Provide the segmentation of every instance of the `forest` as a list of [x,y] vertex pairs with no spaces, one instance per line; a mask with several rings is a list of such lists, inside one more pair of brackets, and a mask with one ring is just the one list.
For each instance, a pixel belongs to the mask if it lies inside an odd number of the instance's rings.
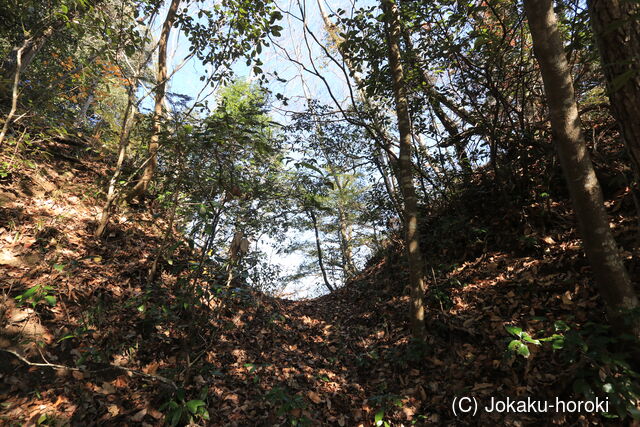
[[0,0],[0,426],[430,426],[503,425],[640,426],[640,1],[631,0]]

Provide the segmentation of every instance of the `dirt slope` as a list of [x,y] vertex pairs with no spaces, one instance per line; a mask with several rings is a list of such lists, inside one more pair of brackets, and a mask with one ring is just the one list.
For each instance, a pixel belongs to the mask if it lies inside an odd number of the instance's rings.
[[[405,272],[399,249],[393,245],[350,284],[331,295],[308,301],[276,300],[241,287],[226,291],[205,306],[190,300],[184,267],[190,257],[185,249],[172,265],[164,264],[161,279],[149,284],[145,277],[167,225],[144,209],[120,214],[104,242],[91,237],[108,160],[92,155],[89,147],[48,141],[37,163],[2,180],[0,187],[0,285],[3,297],[0,336],[0,422],[7,425],[157,425],[174,420],[205,425],[373,425],[377,420],[395,425],[540,425],[553,422],[583,425],[603,422],[589,415],[479,413],[476,417],[455,418],[450,407],[454,397],[472,395],[486,402],[491,397],[535,396],[541,399],[572,398],[573,373],[549,347],[531,345],[529,359],[505,355],[509,335],[503,326],[515,323],[536,337],[549,333],[558,319],[577,325],[602,320],[602,307],[593,291],[566,201],[547,206],[550,218],[544,227],[532,225],[524,245],[505,224],[523,225],[520,211],[509,208],[476,219],[484,232],[472,242],[461,239],[465,247],[431,248],[433,271],[426,345],[411,343],[406,320]],[[631,272],[639,272],[632,236],[638,231],[629,213],[629,194],[622,189],[609,199],[619,237],[626,244]],[[38,284],[40,297],[21,305],[15,299]],[[436,265],[435,260],[449,260],[448,265]]]

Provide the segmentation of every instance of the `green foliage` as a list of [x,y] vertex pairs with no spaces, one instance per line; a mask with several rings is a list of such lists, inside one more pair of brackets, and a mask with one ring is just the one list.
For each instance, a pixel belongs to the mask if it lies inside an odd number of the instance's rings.
[[58,343],[70,339],[78,338],[82,338],[96,332],[96,330],[95,329],[91,329],[85,326],[81,326],[81,327],[76,328],[73,333],[70,333],[63,336],[56,341]]
[[593,399],[597,396],[606,397],[614,411],[606,416],[623,419],[629,416],[640,420],[640,413],[636,406],[640,398],[640,374],[632,368],[633,350],[637,349],[638,343],[634,337],[614,333],[610,326],[589,322],[576,330],[564,321],[555,321],[554,326],[555,334],[536,340],[517,326],[505,326],[506,331],[518,338],[508,343],[508,350],[525,358],[530,356],[528,344],[540,346],[544,343],[549,343],[552,350],[558,353],[560,358],[571,366],[580,368],[574,372],[573,392],[587,399]]
[[255,384],[257,384],[260,380],[260,378],[259,371],[266,367],[271,366],[268,364],[263,364],[245,363],[244,366],[247,370],[247,371],[251,378],[251,381]]
[[278,416],[282,416],[286,415],[292,426],[304,426],[311,425],[311,421],[305,416],[296,416],[293,414],[307,408],[307,403],[303,397],[297,394],[292,394],[284,387],[277,386],[271,389],[265,396],[266,400],[272,403],[277,408],[276,412]]
[[636,406],[640,398],[640,374],[632,368],[633,354],[639,343],[633,337],[617,334],[610,326],[589,322],[579,330],[574,329],[565,324],[555,324],[558,333],[548,339],[554,343],[554,350],[560,350],[565,360],[584,366],[577,373],[573,386],[575,392],[587,398],[592,398],[596,395],[602,395],[606,396],[614,410],[612,415],[623,419],[629,416],[640,420],[640,413]]
[[30,288],[23,293],[15,297],[15,299],[20,305],[28,303],[34,308],[40,303],[45,303],[51,306],[55,306],[57,302],[56,297],[50,293],[55,289],[51,286],[47,285],[37,285]]
[[440,305],[441,309],[449,309],[453,306],[453,302],[451,298],[449,289],[439,286],[433,286],[429,291],[428,297],[431,301],[436,303]]
[[504,328],[511,334],[517,338],[511,341],[510,341],[507,348],[511,352],[519,355],[527,359],[530,355],[528,344],[541,345],[541,341],[533,338],[526,332],[520,328],[512,325],[508,325]]
[[205,386],[200,393],[198,399],[187,400],[185,390],[181,389],[177,390],[172,398],[160,407],[160,411],[165,412],[165,422],[171,426],[175,426],[193,423],[197,421],[209,421],[210,417],[207,408],[206,401],[208,390]]
[[401,396],[393,394],[383,394],[374,396],[368,399],[374,407],[378,408],[374,416],[374,426],[389,427],[391,426],[389,421],[385,420],[385,413],[391,412],[395,408],[402,408],[404,404]]
[[291,171],[288,177],[291,189],[287,194],[298,213],[291,222],[292,227],[308,231],[311,236],[318,232],[318,239],[296,240],[287,248],[287,252],[300,251],[304,252],[308,261],[301,264],[297,272],[288,278],[292,280],[309,275],[318,275],[320,259],[319,245],[325,270],[332,284],[339,286],[353,276],[361,263],[362,254],[367,253],[371,244],[370,224],[378,219],[375,213],[383,209],[384,202],[371,191],[376,181],[372,177],[375,173],[371,165],[358,163],[359,153],[369,153],[374,147],[365,132],[349,123],[337,120],[329,107],[308,99],[307,111],[295,114],[292,123],[284,128],[292,148],[291,155],[284,159]]
[[276,22],[282,19],[282,15],[269,0],[252,1],[248,0],[224,0],[211,7],[201,7],[196,14],[182,13],[178,15],[178,22],[182,31],[190,41],[190,51],[205,65],[211,65],[211,69],[216,70],[212,77],[201,76],[201,80],[206,80],[213,85],[220,81],[226,82],[232,74],[231,67],[236,60],[244,57],[247,66],[253,65],[252,70],[262,81],[266,80],[262,73],[260,54],[264,46],[269,46],[268,36],[279,37],[282,29]]

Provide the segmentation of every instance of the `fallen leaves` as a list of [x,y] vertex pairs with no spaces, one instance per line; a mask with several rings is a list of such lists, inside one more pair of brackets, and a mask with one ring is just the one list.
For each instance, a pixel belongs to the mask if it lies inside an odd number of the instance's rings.
[[142,370],[143,372],[147,374],[154,375],[157,371],[161,363],[157,361],[153,361],[145,366]]
[[143,408],[143,409],[135,413],[130,419],[134,422],[140,422],[143,420],[147,413],[147,409],[145,408]]
[[[40,243],[51,246],[45,258],[36,260],[41,270],[32,269],[30,281],[56,284],[60,296],[55,310],[23,307],[6,313],[10,322],[31,328],[31,319],[39,319],[56,337],[40,334],[48,340],[41,354],[59,358],[70,366],[81,360],[87,372],[75,371],[63,378],[50,377],[40,368],[9,364],[12,371],[1,378],[10,392],[0,392],[0,398],[10,402],[0,412],[22,422],[49,413],[75,413],[84,424],[101,419],[114,424],[158,423],[165,415],[154,407],[178,398],[148,377],[90,370],[105,353],[114,364],[156,376],[159,370],[185,390],[184,402],[199,398],[204,389],[213,424],[266,425],[285,424],[285,417],[309,417],[316,425],[369,425],[382,406],[393,425],[407,424],[406,419],[428,424],[456,424],[449,411],[451,397],[469,389],[478,395],[535,393],[554,388],[563,376],[542,349],[531,346],[531,360],[525,367],[504,360],[504,324],[514,322],[531,331],[543,330],[569,312],[582,322],[597,317],[599,303],[589,285],[590,271],[581,260],[581,247],[573,230],[550,227],[539,234],[531,233],[536,250],[521,254],[515,248],[486,246],[482,255],[447,260],[454,265],[435,274],[434,281],[449,294],[428,316],[427,351],[412,353],[406,319],[407,299],[398,283],[404,272],[392,257],[376,262],[351,284],[329,296],[312,301],[291,302],[247,292],[248,303],[216,300],[214,312],[204,308],[172,311],[179,299],[173,284],[178,283],[178,276],[167,270],[149,294],[144,277],[160,236],[139,226],[139,218],[152,221],[148,213],[132,214],[98,246],[86,230],[94,212],[84,199],[69,199],[74,211],[62,202],[38,204],[41,213],[26,205],[19,207],[35,216],[28,221],[48,221],[71,211],[74,216],[55,224],[61,233]],[[39,247],[34,224],[21,221],[23,238],[2,230],[1,241],[20,251]],[[93,331],[59,342],[55,340],[78,329],[90,320]],[[280,386],[285,392],[279,401],[268,400],[267,393]],[[15,270],[11,284],[20,285],[21,271]],[[2,335],[0,348],[14,344]],[[486,417],[477,422],[500,424]],[[12,257],[23,257],[26,253],[11,252]],[[634,254],[627,251],[625,255],[631,262]],[[144,304],[144,313],[135,309]],[[260,301],[260,311],[252,304]],[[40,355],[34,346],[33,357]]]
[[101,387],[98,388],[96,392],[107,395],[116,393],[116,388],[111,384],[107,382],[104,382]]
[[309,399],[314,403],[316,404],[320,404],[323,401],[321,397],[315,392],[310,390],[306,394]]

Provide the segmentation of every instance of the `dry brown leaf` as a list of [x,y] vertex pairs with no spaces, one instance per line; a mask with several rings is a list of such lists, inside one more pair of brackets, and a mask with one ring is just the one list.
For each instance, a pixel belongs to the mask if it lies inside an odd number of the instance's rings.
[[107,382],[104,382],[100,388],[98,390],[99,393],[104,394],[106,395],[115,393],[116,392],[116,388],[111,384]]
[[308,391],[307,394],[307,396],[313,403],[318,404],[322,402],[322,400],[320,396],[316,393],[313,391]]
[[474,391],[476,391],[489,388],[495,388],[495,385],[491,383],[477,383],[473,388]]
[[163,418],[164,416],[161,412],[155,409],[149,408],[148,410],[148,414],[150,415],[154,418],[158,420]]
[[146,414],[147,414],[147,410],[148,409],[144,408],[143,409],[139,411],[131,417],[131,420],[135,422],[141,422]]
[[128,386],[128,383],[129,381],[126,375],[120,375],[113,381],[113,385],[118,388],[123,388]]
[[147,374],[151,374],[152,375],[156,373],[160,364],[156,361],[150,363],[142,369],[143,372]]
[[444,366],[445,364],[444,362],[439,359],[435,357],[433,357],[429,360],[436,366]]

